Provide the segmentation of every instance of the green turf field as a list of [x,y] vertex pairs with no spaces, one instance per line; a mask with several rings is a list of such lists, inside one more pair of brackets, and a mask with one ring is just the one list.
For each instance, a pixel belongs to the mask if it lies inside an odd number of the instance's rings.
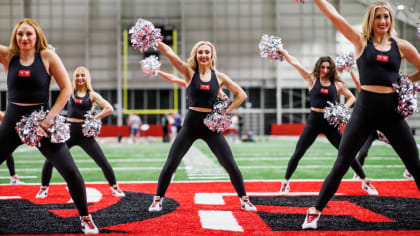
[[[231,148],[238,165],[241,170],[245,180],[270,180],[283,179],[288,161],[294,150],[298,137],[258,137],[255,143],[231,143]],[[150,142],[138,144],[102,144],[103,151],[114,169],[118,181],[157,181],[161,169],[164,164],[170,147],[169,143]],[[205,143],[198,140],[193,146],[200,154],[192,153],[189,158],[185,157],[176,173],[175,181],[228,180],[227,175]],[[292,179],[324,179],[331,169],[338,151],[323,137],[319,137],[307,152],[301,161]],[[402,179],[404,168],[403,164],[391,147],[386,143],[376,140],[369,151],[364,167],[367,176],[373,179]],[[14,152],[16,172],[25,183],[40,183],[41,171],[44,159],[38,150],[23,144]],[[104,182],[105,180],[101,170],[85,152],[78,147],[73,147],[71,152],[86,182]],[[0,184],[9,182],[9,173],[5,161],[0,167]],[[58,172],[54,171],[52,182],[64,182]],[[354,175],[351,169],[344,177],[349,179]]]

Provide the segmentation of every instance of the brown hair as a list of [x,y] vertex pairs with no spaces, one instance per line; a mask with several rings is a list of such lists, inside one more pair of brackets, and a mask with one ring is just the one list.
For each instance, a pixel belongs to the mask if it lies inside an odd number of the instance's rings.
[[36,42],[35,47],[36,52],[39,52],[47,48],[48,48],[48,42],[44,33],[38,23],[32,19],[28,18],[23,18],[16,24],[13,30],[8,51],[9,56],[11,57],[19,55],[20,53],[16,38],[17,33],[18,29],[21,25],[25,23],[29,25],[35,29],[36,34],[37,38]]

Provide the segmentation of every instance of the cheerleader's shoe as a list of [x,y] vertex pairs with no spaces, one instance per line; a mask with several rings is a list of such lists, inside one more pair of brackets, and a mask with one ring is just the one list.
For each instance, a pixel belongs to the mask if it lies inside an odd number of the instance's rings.
[[414,180],[414,179],[410,172],[406,169],[405,170],[403,174],[403,177],[409,180]]
[[280,193],[288,193],[290,190],[289,182],[287,182],[283,181],[281,186]]
[[368,193],[370,195],[378,195],[378,192],[370,181],[368,182],[362,181],[362,189]]
[[87,215],[89,216],[80,216],[82,230],[86,235],[91,234],[98,234],[99,232],[98,228],[97,228],[92,219],[91,215]]
[[162,210],[163,206],[163,201],[164,197],[156,196],[154,196],[153,201],[153,202],[149,208],[149,212],[158,212]]
[[248,196],[242,196],[244,197],[240,198],[241,206],[242,209],[246,211],[257,211],[257,209],[250,201]]
[[19,179],[17,175],[13,175],[15,176],[10,176],[10,184],[14,185],[23,184],[25,183]]
[[312,208],[309,208],[306,214],[305,220],[303,224],[302,225],[302,229],[317,229],[318,225],[319,224],[317,224],[321,214],[321,212],[319,212],[317,213],[315,208],[314,207],[310,207]]
[[116,197],[125,197],[125,193],[120,189],[118,185],[113,185],[115,186],[110,187],[112,191],[112,195]]
[[43,186],[42,185],[39,191],[36,195],[36,198],[40,198],[42,199],[47,197],[48,195],[48,193],[49,187]]

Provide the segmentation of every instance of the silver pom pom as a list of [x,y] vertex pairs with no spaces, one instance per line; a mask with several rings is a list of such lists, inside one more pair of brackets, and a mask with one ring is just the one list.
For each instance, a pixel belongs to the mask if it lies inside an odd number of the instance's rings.
[[227,98],[217,98],[215,104],[213,105],[213,109],[211,113],[207,115],[205,119],[203,121],[204,123],[210,130],[218,132],[224,131],[224,130],[229,128],[232,123],[230,114],[225,114],[225,111],[229,106],[232,102],[232,100]]
[[261,39],[259,43],[259,52],[262,58],[269,58],[272,60],[278,60],[283,61],[284,57],[280,54],[279,49],[279,48],[283,49],[282,44],[281,38],[276,36],[270,36],[266,34],[263,34]]
[[304,4],[305,1],[303,0],[296,0],[296,2]]
[[51,127],[48,130],[51,142],[54,143],[63,143],[67,141],[70,137],[70,127],[69,129],[70,124],[66,123],[66,119],[64,116],[58,115],[53,119]]
[[102,123],[100,119],[95,119],[96,111],[96,110],[90,110],[84,116],[86,117],[84,123],[83,125],[82,123],[82,132],[85,137],[96,137],[100,134],[100,130],[102,125]]
[[338,56],[335,61],[336,65],[336,70],[341,73],[345,70],[349,71],[348,72],[352,71],[353,68],[355,64],[355,58],[353,52],[346,52],[348,53],[343,53]]
[[393,87],[396,91],[399,97],[399,103],[396,109],[399,114],[404,117],[406,117],[412,115],[413,113],[418,111],[417,104],[417,92],[420,91],[420,87],[417,85],[411,82],[407,75],[400,74],[400,78],[397,82],[392,84]]
[[161,31],[159,28],[155,28],[155,26],[149,21],[139,18],[136,23],[129,31],[130,37],[131,46],[143,52],[145,51],[149,48],[153,48],[157,47],[158,43],[162,41]]
[[329,106],[324,108],[324,117],[328,122],[328,123],[334,127],[343,127],[348,121],[350,117],[350,113],[344,108],[344,104],[335,104],[328,101],[327,102]]
[[157,56],[153,55],[150,56],[140,61],[142,71],[147,74],[147,78],[148,77],[152,76],[150,75],[157,76],[157,72],[160,68],[161,64],[159,61]]
[[56,143],[62,143],[68,140],[70,136],[69,128],[69,124],[65,122],[66,118],[60,115],[55,117],[52,121],[51,127],[46,131],[40,126],[40,122],[45,119],[49,111],[44,111],[42,106],[41,110],[32,112],[29,116],[23,116],[21,120],[17,122],[15,128],[17,132],[23,143],[32,146],[40,146],[40,142],[43,137],[50,137],[51,142]]

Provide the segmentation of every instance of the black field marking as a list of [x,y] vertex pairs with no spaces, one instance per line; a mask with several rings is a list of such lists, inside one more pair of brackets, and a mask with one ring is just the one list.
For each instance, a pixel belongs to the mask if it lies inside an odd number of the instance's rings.
[[[378,196],[335,196],[331,201],[348,201],[388,218],[396,222],[363,222],[349,215],[322,215],[318,223],[318,230],[327,231],[348,231],[373,230],[377,231],[392,230],[420,230],[420,199],[412,198],[386,197]],[[306,215],[302,214],[273,213],[267,212],[259,212],[259,214],[266,224],[270,226],[273,231],[281,231],[302,230],[301,226]],[[256,205],[295,207],[309,207],[315,204],[316,197],[250,197],[251,201]]]
[[[63,234],[82,233],[80,225],[79,217],[62,218],[48,211],[49,209],[75,209],[74,205],[70,208],[68,204],[48,204],[44,205],[34,204],[24,198],[19,200],[4,200],[0,201],[0,208],[2,211],[0,215],[0,234]],[[95,224],[99,227],[106,227],[133,222],[137,222],[167,214],[175,210],[179,207],[179,203],[174,200],[166,197],[164,203],[164,209],[160,212],[148,212],[148,208],[153,200],[153,195],[133,192],[125,192],[126,196],[120,199],[116,204],[92,213]],[[122,232],[101,229],[100,233]]]

